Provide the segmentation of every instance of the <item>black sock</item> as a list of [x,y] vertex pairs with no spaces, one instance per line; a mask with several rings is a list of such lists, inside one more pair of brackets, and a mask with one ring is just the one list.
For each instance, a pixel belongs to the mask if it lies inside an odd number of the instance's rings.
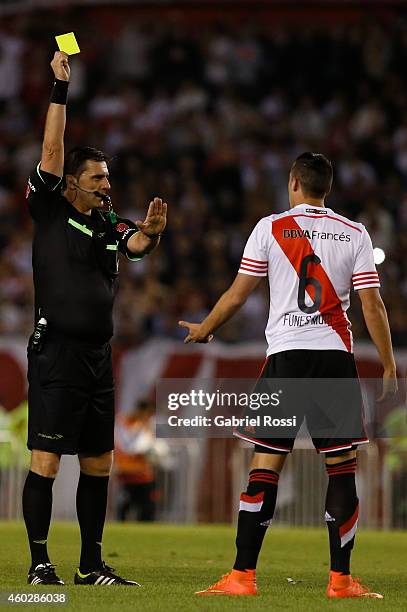
[[23,514],[27,532],[31,554],[31,569],[35,568],[38,564],[50,562],[47,550],[47,542],[52,510],[52,487],[54,482],[54,478],[45,477],[31,471],[29,471],[24,485],[22,502]]
[[357,496],[355,479],[356,465],[356,458],[326,466],[329,480],[326,498],[326,508],[325,519],[327,523],[329,535],[331,563],[331,570],[347,575],[350,575],[350,557],[354,544],[359,508],[359,501]]
[[250,470],[247,492],[240,495],[240,507],[236,542],[237,554],[234,569],[238,570],[255,569],[262,544],[267,528],[271,523],[274,513],[276,503],[279,474],[271,470],[261,469]]
[[81,541],[80,572],[87,573],[100,569],[102,565],[101,551],[103,530],[104,526],[106,511],[109,476],[91,476],[81,472],[78,484],[76,500],[77,513],[81,534]]

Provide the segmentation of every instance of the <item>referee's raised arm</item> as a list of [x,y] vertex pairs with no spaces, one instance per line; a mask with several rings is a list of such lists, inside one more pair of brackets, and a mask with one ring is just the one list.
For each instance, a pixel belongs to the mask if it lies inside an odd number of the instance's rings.
[[51,66],[55,76],[55,80],[46,119],[42,149],[42,153],[40,165],[41,170],[59,177],[63,177],[64,157],[64,134],[66,122],[66,109],[67,95],[69,83],[70,71],[67,54],[57,51],[54,55]]

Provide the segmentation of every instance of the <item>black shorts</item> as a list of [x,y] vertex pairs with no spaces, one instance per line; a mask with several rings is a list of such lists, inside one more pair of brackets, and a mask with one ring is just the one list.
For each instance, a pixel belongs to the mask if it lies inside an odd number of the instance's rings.
[[[269,451],[284,454],[292,451],[296,437],[304,419],[316,450],[319,454],[357,449],[358,444],[368,443],[363,417],[363,404],[357,370],[353,354],[338,350],[290,350],[270,355],[264,365],[254,391],[260,393],[274,390],[278,378],[278,391],[284,399],[280,404],[262,409],[262,418],[266,411],[269,420],[280,424],[284,420],[290,425],[284,428],[284,437],[274,437],[276,432],[282,432],[281,427],[267,429],[264,425],[259,426],[243,423],[235,429],[234,435]],[[253,417],[253,412],[246,411],[245,416]]]
[[110,344],[94,345],[79,343],[48,335],[40,354],[28,349],[28,375],[29,387],[28,396],[29,416],[27,445],[30,450],[36,449],[59,454],[82,454],[97,455],[114,449],[114,387]]

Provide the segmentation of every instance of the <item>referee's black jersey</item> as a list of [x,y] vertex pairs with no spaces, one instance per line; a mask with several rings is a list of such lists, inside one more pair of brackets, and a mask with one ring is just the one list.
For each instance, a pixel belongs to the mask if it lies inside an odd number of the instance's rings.
[[39,164],[28,180],[26,195],[30,214],[34,221],[33,268],[35,294],[36,322],[40,316],[47,318],[49,329],[78,340],[97,343],[107,342],[113,334],[113,323],[112,312],[118,272],[118,250],[134,262],[140,260],[127,249],[127,240],[139,230],[131,221],[118,217],[114,224],[95,208],[90,215],[80,213],[61,193],[61,179],[40,169]]

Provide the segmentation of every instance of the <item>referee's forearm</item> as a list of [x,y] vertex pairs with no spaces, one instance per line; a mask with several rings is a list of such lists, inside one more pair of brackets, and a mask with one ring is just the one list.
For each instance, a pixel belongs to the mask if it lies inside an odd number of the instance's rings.
[[145,255],[153,251],[157,247],[160,242],[160,237],[150,238],[147,235],[140,231],[136,233],[127,241],[127,249],[135,255]]
[[64,150],[64,137],[66,122],[66,105],[58,104],[51,102],[48,109],[45,125],[42,150],[44,155],[49,156],[54,155]]

